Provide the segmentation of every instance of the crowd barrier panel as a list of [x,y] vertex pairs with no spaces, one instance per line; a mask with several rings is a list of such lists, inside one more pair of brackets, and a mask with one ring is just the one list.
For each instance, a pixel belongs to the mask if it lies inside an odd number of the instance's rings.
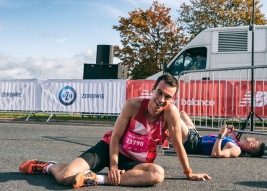
[[19,113],[27,113],[29,114],[26,120],[27,121],[30,115],[41,111],[40,98],[41,100],[41,88],[38,82],[38,80],[32,79],[21,79],[17,80],[0,80],[0,112],[10,113],[14,112]]
[[[180,111],[186,111],[196,124],[198,128],[219,128],[223,123],[234,124],[237,129],[242,129],[249,122],[248,119],[251,109],[251,70],[253,70],[258,79],[254,81],[253,100],[253,109],[255,112],[253,125],[257,126],[256,131],[266,131],[267,107],[267,89],[266,70],[267,66],[256,66],[252,67],[243,67],[222,69],[200,70],[194,70],[182,72],[178,77],[180,87],[176,98],[173,103],[177,106]],[[111,116],[118,116],[126,100],[133,97],[150,98],[155,80],[122,80],[118,79],[108,80],[72,80],[66,79],[58,80],[55,79],[51,80],[0,80],[0,112],[26,112],[30,113],[26,120],[27,121],[30,115],[39,112],[50,114],[47,123],[53,115],[60,114],[71,114]],[[248,74],[244,79],[244,72]]]
[[60,114],[68,114],[79,113],[82,115],[91,115],[114,116],[118,116],[126,99],[125,95],[126,89],[126,80],[117,79],[105,80],[100,79],[98,80],[55,80],[46,80],[41,83],[42,93],[41,108],[44,113],[49,113],[50,115],[47,121],[48,122],[53,115]]
[[[209,129],[220,128],[223,123],[232,124],[241,132],[246,133],[250,130],[247,127],[249,121],[247,120],[251,111],[252,111],[251,104],[253,98],[253,110],[256,115],[252,115],[253,119],[253,125],[256,129],[257,133],[264,133],[267,129],[266,125],[267,113],[267,66],[262,65],[260,66],[240,67],[224,68],[205,70],[191,70],[182,72],[178,77],[180,88],[178,94],[178,101],[179,99],[178,107],[180,111],[186,111],[193,120],[194,123],[198,124],[196,128],[202,128]],[[252,80],[251,75],[251,71],[252,69],[257,79]],[[251,99],[251,90],[253,92],[253,96]],[[254,89],[252,90],[252,81]]]

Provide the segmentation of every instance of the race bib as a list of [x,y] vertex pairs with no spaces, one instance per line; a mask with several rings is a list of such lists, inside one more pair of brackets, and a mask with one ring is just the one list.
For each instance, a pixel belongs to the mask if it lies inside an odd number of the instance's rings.
[[147,152],[148,150],[149,143],[149,139],[147,135],[142,135],[133,133],[129,131],[127,131],[124,138],[123,144],[123,148],[126,150],[132,151],[135,152]]

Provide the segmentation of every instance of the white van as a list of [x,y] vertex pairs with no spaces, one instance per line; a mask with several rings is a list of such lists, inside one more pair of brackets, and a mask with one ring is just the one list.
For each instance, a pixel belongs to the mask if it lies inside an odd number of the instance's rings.
[[[166,71],[177,77],[182,71],[188,70],[209,69],[224,68],[235,67],[252,66],[252,31],[250,31],[248,25],[243,27],[234,27],[212,28],[204,30],[188,43],[171,61],[166,67]],[[266,45],[267,25],[255,25],[254,34],[254,66],[259,65],[267,65],[267,60]],[[163,70],[147,78],[155,80],[159,76],[163,74]],[[212,79],[207,72],[207,76],[201,76],[202,79]],[[245,78],[246,74],[243,75]]]

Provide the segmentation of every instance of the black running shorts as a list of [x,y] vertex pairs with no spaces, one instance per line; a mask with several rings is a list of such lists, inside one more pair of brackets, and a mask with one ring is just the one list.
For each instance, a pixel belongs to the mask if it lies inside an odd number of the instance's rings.
[[[109,169],[110,164],[109,147],[109,143],[108,145],[105,141],[101,140],[94,146],[89,149],[81,155],[79,157],[84,159],[88,164],[90,166],[90,170],[91,170],[96,173],[100,172],[103,168],[108,167]],[[129,170],[136,166],[137,165],[142,163],[140,162],[138,162],[131,159],[119,153],[118,168],[121,170]]]
[[188,138],[188,140],[183,144],[186,151],[186,153],[191,154],[197,154],[201,153],[201,137],[200,135],[194,127],[193,129],[189,129]]

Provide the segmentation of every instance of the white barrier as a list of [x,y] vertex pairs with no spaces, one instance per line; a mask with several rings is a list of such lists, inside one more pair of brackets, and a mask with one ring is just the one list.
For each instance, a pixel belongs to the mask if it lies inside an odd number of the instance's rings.
[[41,97],[41,89],[39,85],[37,80],[0,80],[0,111],[24,111],[22,112],[28,111],[32,112],[33,111],[40,111],[41,109],[40,101]]
[[41,83],[42,90],[42,94],[41,107],[43,112],[60,113],[65,113],[84,112],[90,114],[95,114],[99,113],[106,114],[119,114],[126,99],[125,93],[126,91],[126,80],[46,80]]

